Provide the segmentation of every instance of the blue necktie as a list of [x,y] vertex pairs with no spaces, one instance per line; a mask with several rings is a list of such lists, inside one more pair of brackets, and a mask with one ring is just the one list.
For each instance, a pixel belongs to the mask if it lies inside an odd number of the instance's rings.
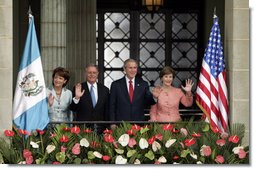
[[90,91],[92,102],[94,108],[96,104],[95,93],[94,92],[93,85],[91,85]]

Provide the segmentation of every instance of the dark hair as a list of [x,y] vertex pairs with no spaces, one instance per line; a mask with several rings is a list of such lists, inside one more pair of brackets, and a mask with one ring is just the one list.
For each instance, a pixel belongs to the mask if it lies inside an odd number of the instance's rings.
[[160,72],[159,76],[161,79],[164,75],[168,74],[172,74],[174,78],[175,74],[175,71],[169,66],[165,66]]
[[[58,67],[53,70],[52,79],[54,79],[54,78],[56,74],[62,77],[66,80],[66,84],[65,82],[63,85],[64,88],[67,84],[70,78],[70,74],[68,70],[62,67]],[[54,85],[53,81],[52,80],[53,87]]]

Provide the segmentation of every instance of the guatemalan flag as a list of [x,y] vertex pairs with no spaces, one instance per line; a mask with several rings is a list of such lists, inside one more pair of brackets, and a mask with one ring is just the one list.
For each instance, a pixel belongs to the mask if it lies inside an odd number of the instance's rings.
[[43,130],[49,122],[47,101],[46,98],[46,90],[41,60],[39,48],[35,28],[33,15],[29,14],[29,28],[26,40],[25,47],[18,74],[15,93],[14,99],[13,110],[13,119],[14,123],[18,129],[26,130],[29,132],[33,130],[39,129]]

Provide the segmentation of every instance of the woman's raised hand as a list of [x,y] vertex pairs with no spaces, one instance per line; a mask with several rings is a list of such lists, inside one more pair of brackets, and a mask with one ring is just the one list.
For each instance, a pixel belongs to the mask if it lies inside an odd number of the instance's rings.
[[80,97],[84,94],[85,90],[82,90],[82,87],[80,83],[79,83],[75,85],[75,97],[76,99],[80,99]]
[[153,88],[152,93],[154,98],[158,98],[161,91],[162,90],[160,86],[157,86]]
[[193,83],[191,79],[187,79],[186,82],[185,87],[183,86],[181,86],[183,90],[187,92],[187,93],[190,92],[191,92],[191,90],[194,84],[194,81]]

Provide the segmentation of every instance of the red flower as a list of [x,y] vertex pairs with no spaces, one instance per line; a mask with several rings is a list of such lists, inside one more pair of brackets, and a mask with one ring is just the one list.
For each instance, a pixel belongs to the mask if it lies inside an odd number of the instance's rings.
[[70,131],[70,128],[66,127],[64,127],[63,130],[66,131]]
[[229,138],[229,142],[238,143],[239,139],[240,138],[236,135],[231,136]]
[[86,133],[91,133],[93,131],[91,130],[87,128],[88,129],[84,129],[83,132]]
[[25,130],[20,129],[18,130],[20,134],[25,135],[29,135],[30,133]]
[[55,133],[51,133],[50,131],[50,137],[48,138],[52,138],[56,136],[56,134]]
[[152,137],[148,139],[148,144],[152,145],[151,144],[155,141],[155,136],[152,136]]
[[60,162],[56,161],[51,164],[62,164]]
[[111,134],[112,132],[113,131],[106,128],[103,132],[105,134]]
[[226,142],[224,139],[220,139],[216,141],[216,144],[220,146],[224,146]]
[[64,135],[60,138],[60,142],[68,142],[68,137]]
[[199,133],[194,133],[193,132],[192,137],[201,137],[201,134]]
[[163,130],[172,130],[173,129],[173,125],[171,124],[164,124],[163,126]]
[[174,133],[178,133],[180,131],[175,128],[173,128],[172,131]]
[[161,141],[162,141],[163,137],[163,135],[159,133],[160,134],[155,135],[155,138]]
[[117,149],[119,148],[117,142],[115,141],[114,140],[113,144],[116,150]]
[[102,159],[105,161],[109,161],[110,160],[110,156],[106,155],[102,156]]
[[189,139],[186,139],[184,142],[186,147],[187,145],[188,147],[196,143],[196,140],[193,138]]
[[114,139],[112,135],[110,134],[106,134],[104,135],[104,139],[106,142],[110,142],[110,143],[114,142]]
[[246,157],[246,152],[242,149],[240,149],[238,155],[240,159],[242,159]]
[[219,155],[217,157],[216,155],[215,162],[216,162],[220,164],[224,163],[224,161],[225,161],[223,156]]
[[32,164],[33,162],[33,156],[28,156],[30,157],[25,158],[26,162],[26,164]]
[[38,129],[35,130],[41,135],[42,135],[46,132],[45,131]]
[[5,136],[9,137],[13,137],[14,136],[14,132],[11,130],[5,130],[4,132]]
[[80,128],[77,126],[75,126],[71,128],[71,133],[79,134],[80,132]]
[[32,156],[32,152],[27,149],[24,149],[23,152],[23,157],[25,158],[29,158],[27,157]]
[[75,155],[79,155],[80,153],[80,145],[81,144],[77,143],[73,146],[72,151],[72,153]]
[[211,126],[211,130],[215,133],[221,132],[221,130],[218,130],[220,129],[216,126]]
[[157,159],[154,164],[161,164],[161,161],[160,163]]
[[135,124],[133,126],[132,124],[132,129],[135,130],[139,131],[141,127]]
[[178,160],[179,158],[179,156],[175,155],[174,157],[173,155],[173,160]]
[[220,136],[223,140],[224,139],[228,138],[228,133],[226,132],[222,132]]
[[129,129],[131,130],[127,130],[126,133],[131,136],[131,135],[135,136],[136,135],[133,130],[134,129]]
[[90,144],[90,147],[95,148],[99,146],[100,144],[99,145],[96,141],[92,141]]

